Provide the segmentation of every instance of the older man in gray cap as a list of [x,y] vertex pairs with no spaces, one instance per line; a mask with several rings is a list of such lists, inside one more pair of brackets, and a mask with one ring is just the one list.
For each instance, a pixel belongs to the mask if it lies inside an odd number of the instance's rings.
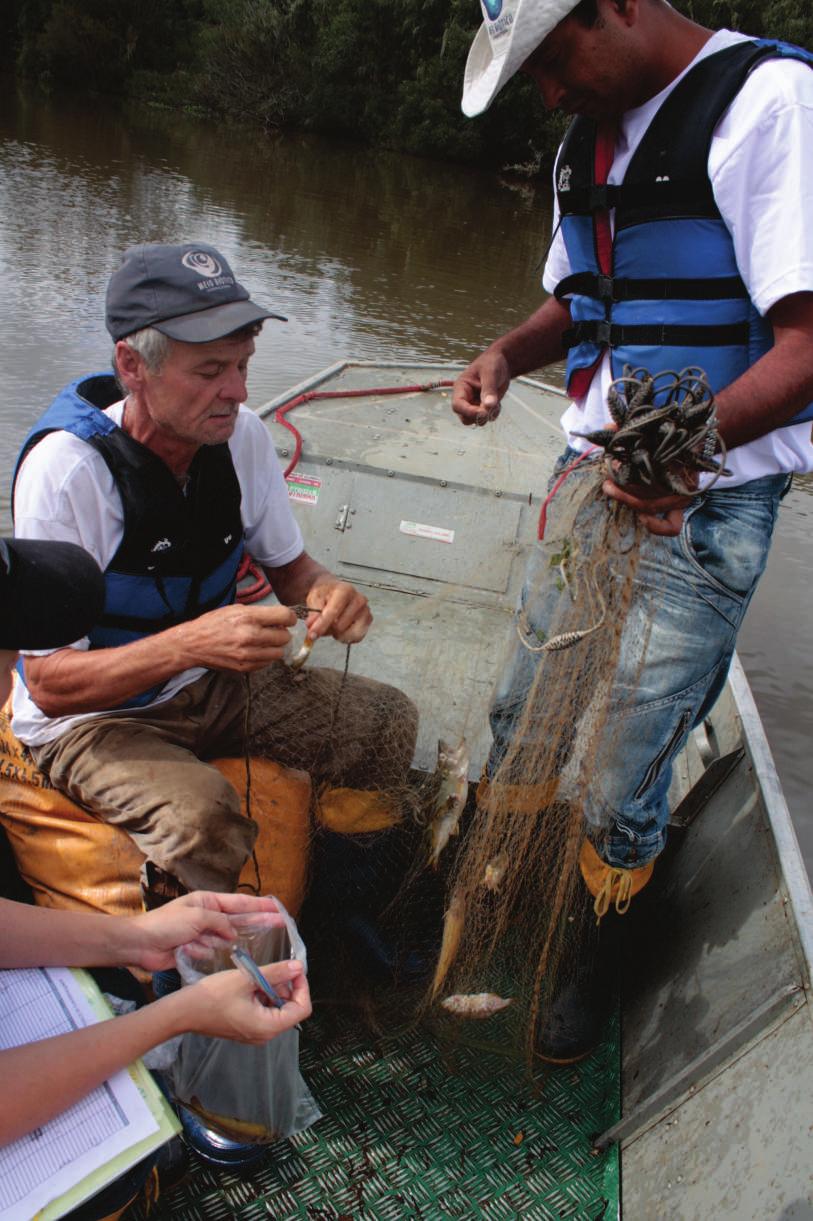
[[[71,647],[25,658],[24,676],[15,693],[13,728],[54,784],[97,816],[129,831],[168,893],[197,888],[232,890],[257,834],[255,822],[242,816],[236,791],[205,759],[252,750],[291,766],[308,768],[316,743],[331,734],[319,756],[325,782],[353,785],[341,772],[341,750],[363,771],[364,752],[400,726],[387,765],[406,772],[414,744],[416,711],[400,693],[360,679],[352,682],[352,717],[331,721],[342,677],[334,671],[314,670],[302,687],[302,718],[271,717],[246,729],[246,675],[255,673],[256,706],[272,706],[277,683],[289,684],[279,664],[297,618],[291,606],[306,606],[308,633],[350,643],[363,640],[372,618],[365,596],[308,556],[288,502],[287,489],[268,431],[244,404],[248,366],[263,320],[281,317],[252,301],[220,252],[202,243],[139,246],[127,251],[107,290],[107,327],[115,342],[115,373],[82,378],[62,391],[23,444],[15,480],[14,505],[16,535],[78,542],[95,558],[105,574],[105,608],[88,633]],[[235,603],[236,576],[245,546],[266,571],[280,605],[243,605]],[[372,757],[360,788],[384,784]]]
[[[707,715],[723,685],[745,610],[765,564],[777,510],[792,473],[813,471],[813,235],[807,219],[813,203],[813,56],[799,48],[702,28],[662,0],[482,0],[484,21],[471,48],[465,74],[463,111],[479,115],[518,70],[533,79],[546,106],[574,116],[555,165],[556,212],[542,285],[551,295],[528,320],[490,345],[458,378],[452,404],[465,425],[494,420],[512,377],[566,358],[570,405],[562,421],[568,444],[558,469],[567,471],[589,446],[583,434],[609,426],[608,386],[630,366],[652,372],[702,365],[716,397],[719,434],[727,447],[726,470],[711,490],[701,475],[694,497],[605,482],[605,493],[637,511],[647,528],[636,573],[639,639],[648,640],[642,661],[632,631],[625,633],[616,678],[618,712],[585,801],[586,833],[580,861],[585,887],[580,907],[604,894],[620,914],[647,880],[665,843],[671,763],[693,727]],[[603,962],[614,911],[554,1003],[539,1048],[552,1060],[569,1060],[586,1053],[600,1032],[603,1001],[611,992]],[[495,742],[488,770],[495,776],[511,742],[528,686],[528,650],[507,669],[491,713]],[[529,627],[543,640],[546,624],[533,621]]]

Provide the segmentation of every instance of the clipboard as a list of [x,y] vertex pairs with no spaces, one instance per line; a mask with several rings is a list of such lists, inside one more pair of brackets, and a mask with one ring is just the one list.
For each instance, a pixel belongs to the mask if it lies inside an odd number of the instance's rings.
[[[29,1135],[0,1148],[0,1181],[5,1198],[0,1200],[1,1221],[56,1221],[166,1142],[180,1130],[180,1124],[157,1084],[140,1060],[103,1083],[95,1092]],[[81,969],[41,968],[0,972],[0,1014],[12,1015],[12,1023],[18,1035],[25,1027],[27,1012],[47,1008],[52,1025],[61,1014],[64,1032],[114,1017],[111,1010],[91,975]],[[106,1142],[95,1143],[107,1106],[116,1117],[118,1132]],[[47,1145],[50,1157],[41,1164],[63,1161],[56,1171],[41,1178],[41,1169],[28,1165]],[[3,1039],[3,1047],[32,1040],[12,1035]],[[82,1146],[82,1153],[74,1159],[69,1154]],[[118,1146],[111,1156],[105,1145]],[[49,1027],[47,1033],[61,1033]]]

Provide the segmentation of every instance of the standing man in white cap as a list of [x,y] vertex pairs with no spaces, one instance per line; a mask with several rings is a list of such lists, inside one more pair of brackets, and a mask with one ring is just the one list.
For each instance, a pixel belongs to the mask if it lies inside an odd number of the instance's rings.
[[[258,825],[241,814],[238,793],[207,759],[253,751],[291,767],[307,767],[320,742],[320,781],[372,790],[383,784],[373,748],[392,742],[386,766],[407,773],[418,721],[412,704],[399,692],[368,680],[351,678],[347,696],[353,715],[330,719],[343,681],[338,671],[312,670],[300,686],[302,717],[281,716],[277,710],[289,673],[279,664],[296,618],[292,605],[306,606],[308,633],[350,643],[362,641],[372,620],[366,597],[309,556],[290,508],[283,474],[265,424],[244,405],[248,366],[263,320],[281,317],[253,302],[219,251],[203,243],[141,245],[126,251],[107,291],[107,327],[113,339],[115,373],[83,377],[62,391],[23,444],[15,478],[14,507],[17,536],[75,542],[91,553],[105,574],[105,607],[87,634],[67,648],[24,657],[24,679],[15,688],[13,728],[57,787],[101,819],[127,830],[144,854],[165,895],[196,889],[231,891],[255,841]],[[280,605],[235,604],[236,574],[245,546],[265,569]],[[258,705],[276,712],[246,729],[246,675],[253,673]]]
[[[466,425],[494,420],[511,378],[567,357],[567,385],[572,401],[562,420],[568,445],[557,469],[566,468],[589,444],[577,435],[608,426],[607,390],[626,365],[659,371],[701,365],[716,396],[719,432],[728,450],[726,474],[707,492],[702,477],[695,497],[665,496],[605,482],[605,493],[634,508],[648,529],[636,576],[650,630],[643,666],[623,644],[617,675],[625,723],[613,725],[614,751],[594,775],[585,810],[588,825],[580,862],[586,903],[609,889],[619,908],[646,883],[665,841],[672,760],[721,691],[746,607],[764,567],[779,504],[793,473],[813,470],[813,229],[813,75],[810,54],[791,46],[703,28],[659,0],[483,0],[483,21],[466,64],[463,111],[477,116],[518,70],[533,78],[547,107],[574,116],[555,165],[555,227],[542,282],[550,297],[527,321],[494,342],[457,380],[452,407]],[[552,1006],[539,1048],[550,1060],[574,1060],[588,1051],[600,1034],[607,988],[601,942],[593,942]],[[493,706],[491,776],[504,758],[530,679],[528,653],[508,666]]]

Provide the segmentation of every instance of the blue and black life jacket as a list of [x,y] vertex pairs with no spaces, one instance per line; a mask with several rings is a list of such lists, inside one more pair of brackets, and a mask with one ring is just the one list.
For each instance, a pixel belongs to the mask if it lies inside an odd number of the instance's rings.
[[[712,389],[719,391],[736,379],[773,345],[773,329],[753,305],[738,270],[732,239],[717,207],[708,174],[709,149],[715,127],[753,69],[770,58],[794,58],[813,65],[813,55],[792,45],[764,40],[734,44],[701,60],[677,85],[655,115],[633,155],[621,185],[595,183],[596,122],[580,116],[571,123],[558,157],[555,176],[562,231],[572,272],[554,289],[557,299],[569,298],[573,325],[565,334],[568,381],[578,369],[590,368],[609,346],[613,376],[620,377],[626,364],[655,371],[699,365],[706,371]],[[602,275],[598,261],[594,220],[596,212],[615,208],[612,275]],[[812,403],[789,423],[813,418]]]
[[[182,623],[235,600],[236,574],[243,550],[241,493],[228,444],[200,447],[191,463],[187,487],[183,491],[166,464],[104,414],[104,409],[122,397],[114,377],[107,373],[79,379],[65,388],[30,431],[18,458],[15,481],[23,459],[42,438],[53,431],[65,431],[81,438],[101,454],[113,477],[122,502],[124,531],[121,543],[105,571],[106,596],[102,619],[89,632],[90,648],[116,647]],[[165,684],[159,684],[127,701],[122,707],[139,707],[156,699]]]

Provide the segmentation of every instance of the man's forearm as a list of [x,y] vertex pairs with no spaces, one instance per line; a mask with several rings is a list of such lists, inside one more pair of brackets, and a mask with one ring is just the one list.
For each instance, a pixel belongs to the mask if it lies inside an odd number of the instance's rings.
[[813,400],[813,293],[798,293],[781,300],[767,313],[774,330],[774,346],[734,382],[716,396],[719,433],[729,450],[742,445],[787,424],[793,417]]
[[485,352],[499,351],[507,361],[513,376],[528,373],[565,358],[566,352],[563,341],[564,332],[571,326],[571,318],[569,309],[552,296],[524,322],[495,341]]
[[795,359],[792,354],[774,348],[729,387],[717,394],[717,412],[719,432],[729,450],[758,438],[786,424],[813,400],[813,369],[808,369],[813,341],[808,340],[806,350],[800,351]]
[[303,552],[297,559],[286,565],[274,568],[264,568],[278,600],[288,607],[304,604],[308,593],[318,580],[332,575],[330,571],[313,559],[307,552]]
[[26,682],[35,703],[49,717],[99,711],[115,708],[142,692],[182,671],[192,664],[183,645],[183,629],[185,624],[118,647],[93,650],[64,649],[44,657],[29,657],[24,660]]

